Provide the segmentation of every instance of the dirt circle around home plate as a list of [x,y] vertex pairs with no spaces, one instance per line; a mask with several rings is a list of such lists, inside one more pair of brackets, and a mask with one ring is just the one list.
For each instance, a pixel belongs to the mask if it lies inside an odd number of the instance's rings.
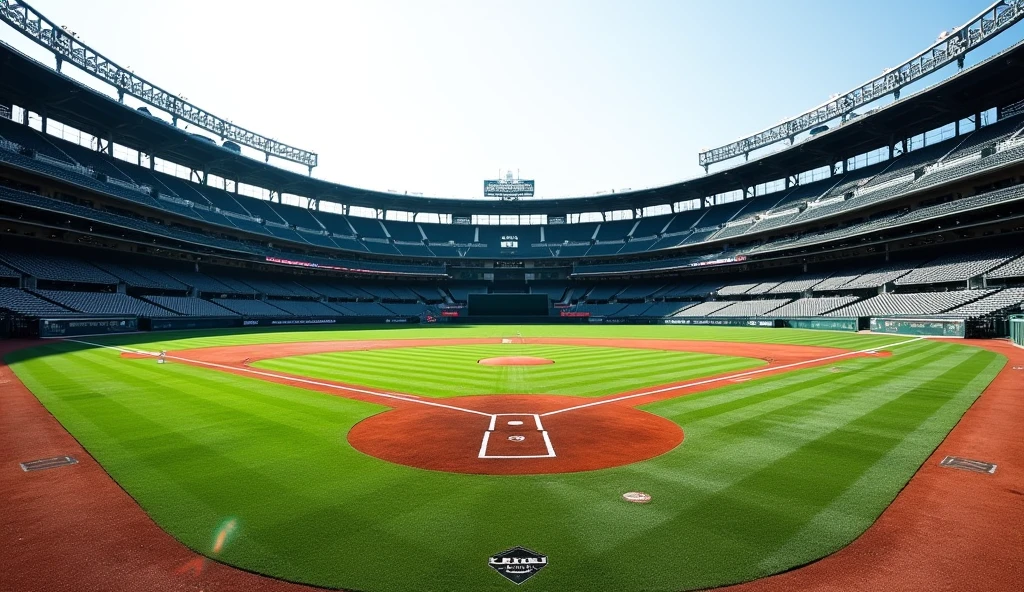
[[348,442],[357,450],[383,460],[416,468],[455,473],[504,475],[548,474],[589,471],[626,465],[650,459],[670,451],[683,443],[683,428],[668,419],[623,404],[593,405],[593,398],[544,395],[490,395],[444,399],[445,407],[407,405],[368,417],[354,426],[347,435]]

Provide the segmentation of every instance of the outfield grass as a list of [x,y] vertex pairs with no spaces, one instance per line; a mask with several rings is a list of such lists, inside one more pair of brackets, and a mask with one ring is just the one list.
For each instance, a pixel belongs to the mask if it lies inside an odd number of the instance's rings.
[[[894,348],[892,356],[844,359],[831,365],[761,378],[647,406],[646,410],[679,423],[687,434],[683,445],[660,457],[624,467],[574,474],[503,477],[447,474],[399,466],[363,455],[348,446],[344,437],[352,425],[386,407],[190,366],[120,358],[116,351],[56,342],[8,356],[19,377],[160,525],[194,550],[210,555],[214,531],[229,516],[238,519],[238,535],[218,558],[243,568],[299,581],[360,590],[509,590],[515,587],[487,567],[487,556],[519,544],[549,555],[549,566],[522,586],[535,590],[683,590],[752,579],[811,561],[844,546],[872,523],[1005,363],[1003,356],[947,341],[917,341]],[[308,331],[220,334],[201,333],[89,339],[156,350],[249,343],[336,339],[509,336],[517,329],[525,336],[625,337],[794,343],[860,349],[907,341],[902,337],[766,329],[560,326],[552,327]],[[423,363],[421,348],[409,348],[390,370],[410,381],[417,377],[405,364]],[[655,500],[646,506],[624,503],[619,496],[630,490],[647,491]],[[465,362],[464,351],[451,347],[452,369]],[[704,372],[691,357],[680,372]],[[582,383],[595,379],[590,370],[575,377]],[[383,349],[355,362],[360,367]]]
[[[763,360],[685,352],[599,347],[507,344],[404,348],[324,353],[263,360],[252,366],[276,371],[373,387],[396,392],[434,397],[446,397],[487,394],[553,394],[583,396],[600,396],[722,373],[735,372],[764,365]],[[531,356],[551,359],[555,364],[535,366],[483,366],[477,363],[480,359],[501,356]]]

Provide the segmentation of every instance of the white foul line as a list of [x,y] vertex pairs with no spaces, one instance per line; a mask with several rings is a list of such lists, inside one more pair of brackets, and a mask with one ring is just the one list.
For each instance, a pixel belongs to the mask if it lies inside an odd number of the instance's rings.
[[[325,387],[345,391],[431,406],[469,413],[488,417],[492,417],[492,414],[479,411],[391,393],[379,392],[316,381],[308,379],[266,372],[244,367],[237,367],[179,357],[171,355],[165,355],[167,359],[177,360],[188,363],[241,372],[288,381]],[[157,357],[158,353],[93,343],[74,339],[65,339],[67,341],[129,353]]]
[[787,368],[865,353],[877,351],[881,349],[896,347],[924,339],[924,337],[918,337],[910,340],[888,345],[861,350],[842,353],[815,359],[802,361],[779,366],[770,366],[765,368],[717,377],[694,382],[660,388],[639,393],[597,401],[540,414],[540,416],[547,416],[590,407],[607,404],[650,395],[723,381],[775,371]]

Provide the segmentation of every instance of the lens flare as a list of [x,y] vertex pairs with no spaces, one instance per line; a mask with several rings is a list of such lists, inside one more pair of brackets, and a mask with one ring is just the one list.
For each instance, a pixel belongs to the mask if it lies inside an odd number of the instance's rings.
[[237,529],[237,520],[234,518],[229,518],[222,523],[216,532],[212,552],[215,554],[219,554],[225,546],[233,537]]

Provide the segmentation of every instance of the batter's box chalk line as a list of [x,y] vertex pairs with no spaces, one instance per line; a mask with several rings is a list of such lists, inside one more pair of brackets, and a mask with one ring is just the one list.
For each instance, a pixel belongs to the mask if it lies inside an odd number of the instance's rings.
[[[481,459],[522,459],[555,458],[556,454],[547,431],[543,426],[540,414],[518,413],[505,413],[503,414],[492,414],[488,429],[484,432],[478,456]],[[544,454],[491,454],[489,448],[493,446],[492,439],[497,431],[507,426],[514,426],[520,433],[511,434],[505,439],[518,445],[525,442],[530,438],[522,434],[532,430],[521,420],[501,420],[504,425],[499,426],[499,417],[517,417],[532,418],[534,433],[540,436],[545,452]]]

